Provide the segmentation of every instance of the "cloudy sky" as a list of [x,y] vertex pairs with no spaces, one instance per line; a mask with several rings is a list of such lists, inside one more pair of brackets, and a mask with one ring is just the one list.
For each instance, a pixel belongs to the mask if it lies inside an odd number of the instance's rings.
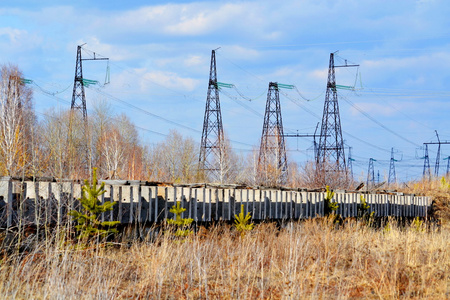
[[[355,91],[339,90],[339,102],[343,134],[347,147],[352,147],[353,169],[356,177],[365,181],[369,158],[375,158],[375,173],[379,172],[381,181],[388,175],[391,148],[395,148],[396,172],[399,180],[417,179],[421,176],[423,168],[423,142],[437,141],[435,129],[442,140],[450,140],[450,88],[450,4],[447,0],[389,1],[356,0],[212,1],[69,1],[0,1],[0,64],[17,64],[28,80],[32,78],[36,111],[41,118],[52,108],[69,108],[74,76],[77,45],[84,44],[82,58],[90,58],[94,54],[109,58],[110,84],[89,87],[86,91],[89,111],[95,101],[107,101],[117,113],[126,113],[138,127],[144,142],[150,144],[159,143],[172,128],[200,142],[208,82],[211,50],[219,48],[216,53],[218,81],[235,84],[236,89],[224,89],[220,96],[224,128],[237,152],[247,153],[259,144],[269,81],[295,85],[298,90],[284,90],[280,97],[285,133],[313,133],[322,116],[330,52],[337,52],[335,64],[354,63],[360,67],[336,69],[337,84],[355,87]],[[301,163],[314,158],[311,138],[288,138],[288,159]],[[83,65],[83,77],[105,83],[107,65],[105,61],[85,61]],[[446,171],[450,145],[442,145],[441,174]],[[430,163],[434,167],[437,147],[430,144]]]

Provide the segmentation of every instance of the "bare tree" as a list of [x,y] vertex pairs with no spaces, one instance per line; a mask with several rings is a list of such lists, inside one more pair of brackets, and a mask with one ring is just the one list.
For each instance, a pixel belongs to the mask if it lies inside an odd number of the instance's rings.
[[45,172],[43,174],[47,176],[62,178],[69,178],[69,161],[71,157],[70,153],[74,150],[69,148],[68,136],[69,134],[69,111],[58,111],[54,109],[51,109],[45,113],[45,117],[41,123],[41,138],[43,145],[42,153],[48,163],[47,163]]
[[96,125],[93,127],[95,145],[93,145],[98,156],[94,164],[100,166],[101,173],[100,177],[108,177],[114,179],[145,179],[145,149],[140,143],[139,136],[134,125],[126,115],[122,114],[118,116],[113,116],[108,109],[97,111],[98,118],[92,123]]
[[235,183],[243,181],[243,159],[232,149],[230,141],[224,132],[223,139],[221,146],[221,156],[220,160],[218,164],[220,169],[219,170],[219,183]]
[[30,89],[24,85],[21,71],[15,66],[9,66],[3,65],[0,70],[1,74],[0,91],[0,154],[2,158],[2,173],[10,176],[15,175],[24,174],[29,163],[29,158],[31,146],[30,135],[31,137],[31,127],[35,125],[36,120],[32,108],[32,93]]
[[151,179],[159,181],[180,182],[191,182],[195,180],[197,168],[197,162],[198,154],[196,144],[192,138],[183,138],[179,132],[172,130],[164,141],[157,144],[152,150],[150,166],[153,168],[150,171],[151,175]]
[[[316,162],[309,161],[301,166],[301,171],[299,171],[299,177],[297,181],[296,181],[300,186],[310,188],[324,188],[327,184],[330,188],[335,189],[339,188],[344,189],[352,188],[354,185],[352,178],[348,173],[344,171],[340,172],[330,172],[324,173],[323,170],[318,168]],[[326,164],[330,162],[325,162]]]
[[104,159],[104,165],[103,167],[108,175],[112,179],[118,179],[124,168],[123,166],[124,162],[125,151],[124,142],[122,137],[119,131],[115,128],[110,128],[107,134],[104,134],[102,141],[102,149],[101,153]]

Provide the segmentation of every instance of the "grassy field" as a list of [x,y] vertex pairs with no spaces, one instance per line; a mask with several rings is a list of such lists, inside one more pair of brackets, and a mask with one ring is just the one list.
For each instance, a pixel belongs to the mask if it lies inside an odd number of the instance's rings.
[[271,224],[261,224],[242,238],[237,232],[226,226],[222,226],[201,230],[185,242],[175,241],[166,235],[151,242],[137,241],[111,247],[97,245],[76,251],[71,243],[63,246],[43,242],[34,250],[28,253],[4,255],[0,268],[0,298],[19,299],[218,299],[350,299],[362,298],[383,299],[410,298],[448,299],[450,295],[450,229],[446,227],[425,229],[422,223],[399,228],[392,224],[386,228],[375,229],[353,220],[338,228],[328,219],[317,219],[293,224],[281,229]]
[[361,299],[396,299],[401,298],[424,299],[450,299],[450,184],[444,180],[433,182],[423,182],[408,186],[407,192],[428,195],[434,199],[430,212],[436,220],[428,223],[421,221],[402,220],[400,227],[395,220],[385,220],[381,226],[368,226],[367,221],[348,219],[337,225],[332,218],[319,218],[286,224],[281,228],[272,223],[257,224],[253,230],[242,236],[231,226],[224,224],[206,229],[202,227],[187,238],[176,238],[173,233],[161,234],[148,241],[133,239],[126,235],[118,242],[110,244],[100,243],[81,244],[62,238],[66,234],[55,232],[47,235],[38,242],[33,239],[33,234],[22,236],[21,245],[29,245],[16,250],[17,239],[12,241],[4,232],[0,234],[0,299]]

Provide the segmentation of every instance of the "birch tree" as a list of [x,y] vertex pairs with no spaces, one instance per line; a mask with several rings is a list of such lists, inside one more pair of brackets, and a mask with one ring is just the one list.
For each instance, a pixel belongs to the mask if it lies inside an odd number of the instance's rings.
[[219,164],[219,183],[236,183],[243,180],[242,172],[243,166],[241,157],[235,153],[231,146],[230,141],[225,133],[224,134],[223,140],[221,144],[221,158]]
[[184,138],[181,134],[174,130],[172,130],[164,141],[157,144],[152,150],[150,163],[151,169],[149,173],[151,180],[175,182],[192,182],[195,178],[197,167],[197,162],[198,154],[196,144],[192,138]]
[[22,74],[16,66],[9,66],[3,65],[0,70],[1,74],[0,91],[0,149],[2,173],[9,176],[19,175],[21,171],[25,172],[29,160],[31,143],[29,138],[31,134],[30,127],[35,124],[35,117],[32,109],[32,105],[31,101],[32,95],[31,89],[27,88],[22,81]]
[[120,133],[116,128],[110,128],[107,134],[105,134],[102,140],[102,149],[101,153],[104,159],[103,167],[108,175],[109,179],[119,179],[122,173],[124,166],[125,147],[123,138]]
[[41,138],[44,144],[42,152],[46,153],[42,156],[46,157],[47,162],[45,170],[43,174],[47,176],[63,178],[69,178],[69,161],[71,158],[70,152],[74,150],[69,149],[68,135],[69,133],[69,125],[70,111],[58,111],[54,109],[50,109],[46,114],[41,124]]

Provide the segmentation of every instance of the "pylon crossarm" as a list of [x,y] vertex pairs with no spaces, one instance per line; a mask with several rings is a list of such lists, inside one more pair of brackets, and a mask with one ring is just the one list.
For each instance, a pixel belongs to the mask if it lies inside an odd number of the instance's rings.
[[294,89],[295,87],[294,85],[282,84],[279,83],[277,84],[278,88],[290,89]]
[[219,88],[223,87],[224,88],[233,88],[234,86],[235,85],[226,83],[218,82],[217,82],[217,87]]

